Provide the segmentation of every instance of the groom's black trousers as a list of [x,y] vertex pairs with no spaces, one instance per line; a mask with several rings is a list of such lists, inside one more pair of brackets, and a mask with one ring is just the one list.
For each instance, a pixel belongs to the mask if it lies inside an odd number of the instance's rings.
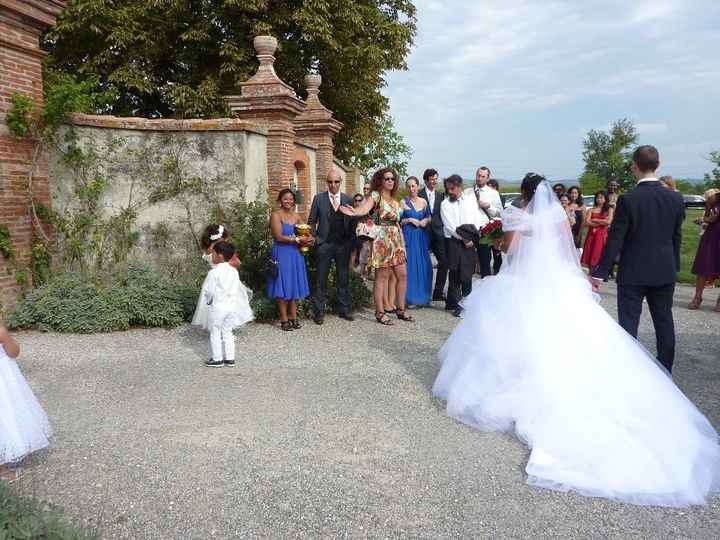
[[674,322],[672,312],[673,299],[675,283],[663,286],[618,285],[618,305],[619,325],[633,337],[637,338],[639,322],[642,310],[643,298],[647,299],[656,334],[657,356],[658,361],[671,373],[674,360],[675,350],[675,337]]

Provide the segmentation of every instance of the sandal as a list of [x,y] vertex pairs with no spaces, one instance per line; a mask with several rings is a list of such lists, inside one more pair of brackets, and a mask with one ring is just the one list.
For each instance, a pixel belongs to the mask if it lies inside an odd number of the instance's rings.
[[281,321],[281,329],[284,331],[292,331],[293,329],[293,327],[291,321],[287,320],[289,321]]
[[291,325],[292,329],[297,330],[298,330],[303,327],[301,326],[297,319],[291,319],[288,321]]
[[403,321],[410,322],[414,322],[414,318],[412,316],[405,314],[407,313],[403,310],[397,310],[396,313],[397,318]]
[[385,312],[377,312],[376,311],[375,316],[377,322],[383,325],[390,326],[394,324],[392,322]]
[[687,309],[690,310],[698,310],[700,307],[702,303],[702,298],[700,298],[694,297],[692,301],[688,304]]

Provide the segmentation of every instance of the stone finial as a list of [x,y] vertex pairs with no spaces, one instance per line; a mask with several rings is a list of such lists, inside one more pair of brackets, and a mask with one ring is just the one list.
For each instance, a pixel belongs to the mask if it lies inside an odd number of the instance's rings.
[[295,96],[293,89],[279,78],[274,69],[275,58],[274,54],[277,49],[277,40],[274,36],[264,35],[254,37],[253,43],[260,65],[255,75],[247,81],[241,83],[241,91],[243,96],[275,96],[282,95]]

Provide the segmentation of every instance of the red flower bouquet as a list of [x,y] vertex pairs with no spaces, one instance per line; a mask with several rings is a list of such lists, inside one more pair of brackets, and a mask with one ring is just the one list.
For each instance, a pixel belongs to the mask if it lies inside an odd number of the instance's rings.
[[502,226],[502,220],[499,218],[494,218],[485,225],[480,231],[480,243],[488,245],[493,245],[495,241],[502,238],[504,233]]

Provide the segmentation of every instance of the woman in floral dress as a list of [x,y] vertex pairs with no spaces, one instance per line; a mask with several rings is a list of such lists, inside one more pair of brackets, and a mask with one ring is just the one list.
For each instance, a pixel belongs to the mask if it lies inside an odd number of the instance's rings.
[[406,253],[403,235],[400,225],[402,210],[396,196],[399,186],[399,178],[397,172],[388,167],[379,170],[373,175],[371,186],[371,197],[358,207],[345,206],[340,209],[347,215],[357,217],[366,215],[374,209],[376,235],[373,240],[371,264],[375,270],[375,278],[373,292],[376,320],[383,325],[393,325],[392,321],[385,312],[384,300],[391,273],[396,279],[397,318],[404,321],[412,322],[413,318],[406,313],[405,297],[407,284]]

